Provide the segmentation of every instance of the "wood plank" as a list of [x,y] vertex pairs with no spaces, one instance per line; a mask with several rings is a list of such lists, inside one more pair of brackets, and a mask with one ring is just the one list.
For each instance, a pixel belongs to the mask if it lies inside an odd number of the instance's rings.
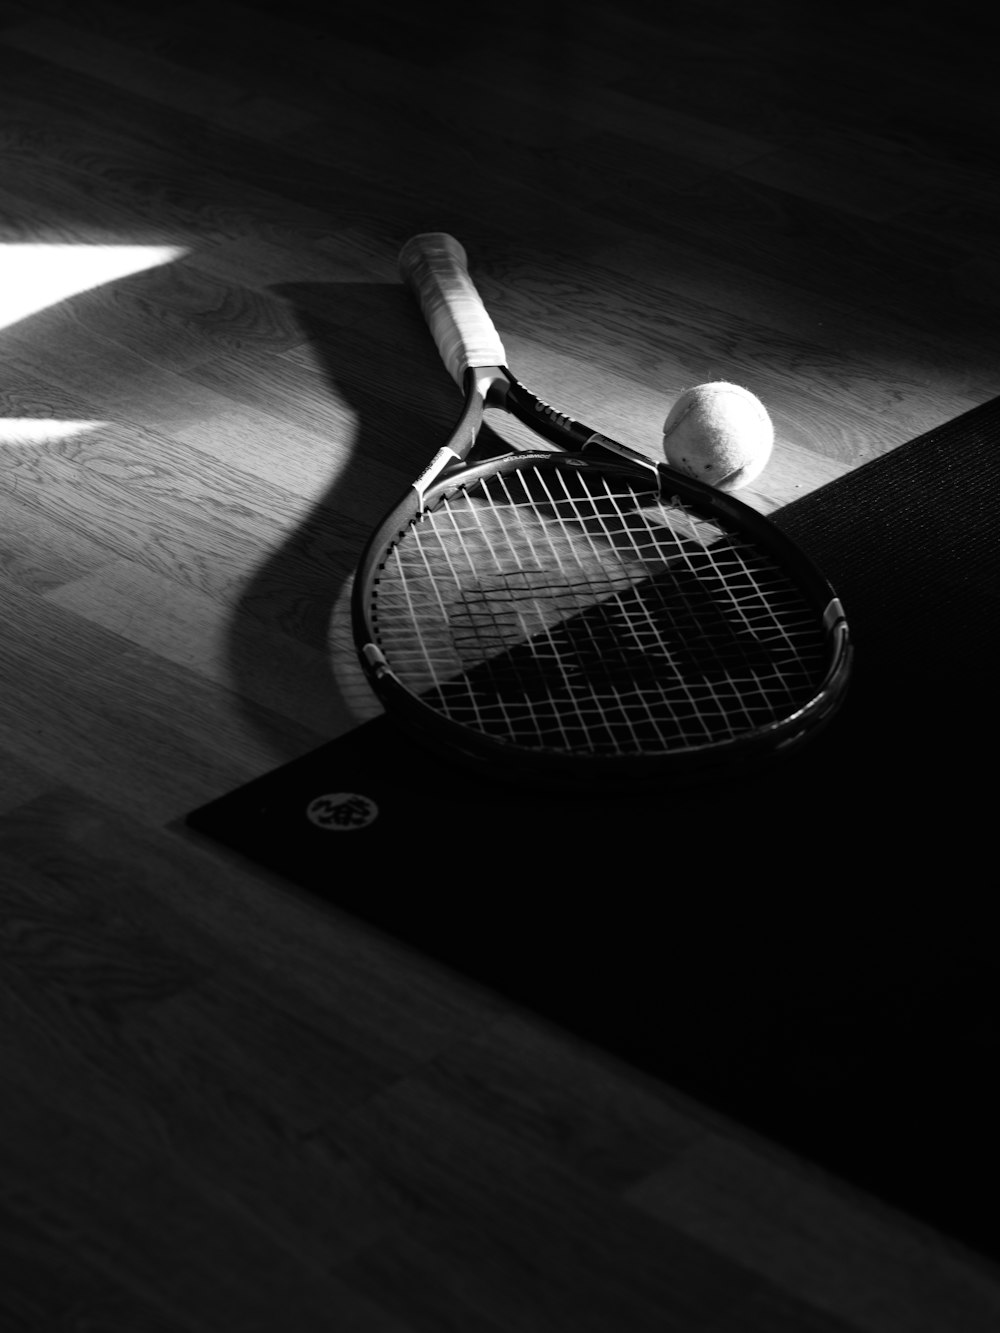
[[5,688],[0,696],[0,746],[25,762],[89,790],[141,820],[165,821],[320,744],[325,737],[206,681],[193,672],[130,645],[127,641],[64,609],[0,583],[4,614],[17,622],[17,637],[6,636],[0,651]]
[[[68,582],[45,599],[141,648],[153,660],[168,662],[297,724],[316,737],[333,738],[382,711],[355,665],[353,640],[345,630],[336,662],[331,660],[328,645],[329,629],[317,612],[314,643],[286,633],[259,618],[261,597],[248,592],[245,614],[233,617],[225,604],[199,590],[181,586],[161,574],[130,561],[118,561],[94,577]],[[342,593],[332,607],[327,604],[329,621],[346,616]]]
[[313,118],[310,114],[272,97],[255,95],[252,79],[245,78],[239,83],[229,83],[216,72],[202,74],[197,71],[182,71],[178,65],[137,47],[135,26],[131,26],[120,41],[100,33],[89,33],[83,41],[76,14],[72,25],[50,18],[9,25],[4,30],[4,45],[82,74],[117,89],[265,141],[301,128]]
[[[335,1101],[340,1108],[371,1096],[374,1079],[387,1085],[493,1022],[501,1008],[497,1000],[469,983],[457,984],[454,976],[263,870],[252,871],[184,827],[155,828],[65,784],[9,813],[0,827],[0,853],[26,877],[5,877],[4,889],[28,911],[33,881],[83,927],[104,933],[109,951],[118,933],[188,964],[188,982],[196,987],[217,974],[246,999],[234,1007],[242,1014],[259,1007],[262,1022],[302,1023],[305,1033],[324,1033],[343,1048],[339,1070],[326,1060],[311,1060],[302,1071],[312,1079],[343,1081]],[[183,1038],[191,1059],[197,1048],[198,1023]],[[307,1085],[292,1077],[287,1092],[292,1097],[304,1096]],[[311,1097],[318,1123],[324,1116],[313,1085]],[[171,1058],[167,1052],[148,1051],[148,1061]],[[245,1027],[246,1059],[256,1058]],[[54,1024],[51,1035],[61,1043],[67,1039]],[[224,1023],[216,1039],[227,1041]],[[131,1059],[122,1051],[123,1070]],[[281,1057],[290,1072],[294,1061]]]
[[765,1272],[785,1290],[796,1293],[855,1328],[880,1333],[932,1333],[948,1325],[972,1333],[989,1333],[1000,1317],[1000,1294],[988,1273],[970,1274],[961,1247],[950,1248],[875,1201],[851,1196],[818,1174],[813,1176],[739,1141],[718,1139],[710,1144],[696,1143],[627,1191],[629,1201],[758,1272]]

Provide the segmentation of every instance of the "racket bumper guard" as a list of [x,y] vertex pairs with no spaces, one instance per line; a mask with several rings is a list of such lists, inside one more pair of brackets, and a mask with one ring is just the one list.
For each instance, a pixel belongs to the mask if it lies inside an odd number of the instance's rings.
[[834,596],[829,602],[824,612],[823,619],[824,626],[831,632],[839,625],[846,622],[846,617],[840,599]]
[[380,679],[387,676],[395,678],[394,674],[388,664],[383,653],[375,644],[368,642],[361,648],[361,655],[366,665],[376,679]]

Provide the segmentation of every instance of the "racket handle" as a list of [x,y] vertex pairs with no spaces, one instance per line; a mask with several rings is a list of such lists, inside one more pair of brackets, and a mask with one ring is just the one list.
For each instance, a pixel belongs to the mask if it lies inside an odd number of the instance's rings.
[[466,251],[455,238],[445,233],[424,233],[413,237],[402,248],[399,258],[400,273],[417,298],[446,368],[459,385],[463,387],[466,369],[476,367],[502,367],[506,365],[506,354],[500,338],[468,272]]

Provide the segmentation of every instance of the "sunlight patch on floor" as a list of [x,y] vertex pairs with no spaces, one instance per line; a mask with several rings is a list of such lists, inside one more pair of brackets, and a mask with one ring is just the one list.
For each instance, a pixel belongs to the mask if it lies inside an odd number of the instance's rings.
[[188,253],[184,247],[136,245],[83,245],[32,243],[0,244],[0,328],[5,328],[66,299],[109,282],[174,261]]
[[0,418],[0,446],[31,446],[88,432],[106,426],[106,422],[98,420],[66,420],[42,418]]

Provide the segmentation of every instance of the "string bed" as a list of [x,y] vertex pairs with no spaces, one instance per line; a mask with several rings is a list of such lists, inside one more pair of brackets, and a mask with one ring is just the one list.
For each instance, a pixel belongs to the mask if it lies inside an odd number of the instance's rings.
[[735,533],[612,472],[555,462],[497,473],[454,493],[413,520],[388,550],[372,590],[371,621],[378,645],[399,681],[454,722],[527,749],[560,750],[604,756],[666,753],[736,739],[793,712],[813,697],[826,669],[825,640],[815,611],[779,566]]

